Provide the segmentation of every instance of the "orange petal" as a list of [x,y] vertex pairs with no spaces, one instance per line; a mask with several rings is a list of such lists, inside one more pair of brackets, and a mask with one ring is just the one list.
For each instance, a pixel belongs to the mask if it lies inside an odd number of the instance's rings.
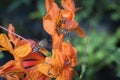
[[55,0],[46,0],[46,2],[47,14],[51,16],[52,21],[55,23],[59,15],[60,11],[59,7],[57,5],[54,1]]
[[47,76],[52,78],[56,78],[59,74],[61,72],[57,71],[60,69],[59,68],[55,68],[51,67],[51,65],[50,64],[42,63],[40,65],[39,63],[38,69],[40,72]]
[[71,68],[67,68],[65,69],[64,69],[62,73],[55,79],[57,80],[72,80],[73,73],[73,69]]
[[51,20],[50,20],[48,16],[45,16],[43,19],[43,23],[45,31],[49,33],[48,34],[52,35],[56,33],[56,24]]
[[56,32],[56,26],[57,24],[56,23],[60,14],[60,10],[56,3],[55,4],[54,0],[46,0],[46,5],[47,13],[43,19],[43,22],[44,28],[46,31],[47,32],[51,35],[55,34]]
[[14,50],[13,55],[17,57],[24,57],[28,55],[31,51],[32,50],[30,44],[25,44],[19,47]]
[[18,66],[18,69],[15,65],[15,61],[11,60],[7,62],[7,63],[0,67],[0,75],[7,74],[5,73],[17,72],[21,72],[22,71]]
[[9,80],[19,80],[20,78],[16,75],[15,74],[11,76],[12,75],[7,74],[9,75],[6,75],[6,79]]
[[78,62],[77,61],[77,50],[73,47],[72,46],[69,42],[67,43],[63,42],[62,45],[62,54],[65,56],[63,56],[65,61],[68,62],[69,60],[72,67],[76,66]]
[[61,12],[62,16],[66,18],[68,20],[73,20],[75,15],[73,12],[66,10],[61,10]]
[[14,65],[14,61],[12,60],[8,61],[7,63],[0,67],[0,75],[1,75],[9,71],[14,68],[13,65]]
[[24,57],[23,60],[31,60],[29,59],[33,60],[37,60],[42,62],[42,61],[46,58],[42,56],[37,53],[30,53],[30,54]]
[[13,43],[16,38],[17,37],[10,32],[14,32],[13,33],[15,32],[14,26],[13,28],[12,24],[9,24],[8,28],[9,32],[8,31],[8,36]]
[[53,52],[52,61],[52,66],[56,68],[59,68],[60,71],[63,67],[64,65],[63,55],[62,57],[62,51],[58,50],[60,49],[55,49],[51,52]]
[[30,53],[30,54],[24,57],[23,60],[23,65],[24,67],[28,67],[36,65],[44,61],[45,59],[46,58],[42,56],[37,53]]
[[13,49],[11,44],[9,40],[5,34],[0,34],[0,45],[5,49],[9,50],[11,54],[13,51]]
[[54,3],[54,0],[46,0],[46,9],[48,13],[49,9],[53,6],[50,4]]
[[38,65],[35,66],[27,69],[26,72],[27,76],[31,79],[29,80],[38,80],[42,75],[43,77],[42,73],[38,70]]
[[70,21],[72,20],[66,20],[65,28],[69,31],[73,30],[73,29],[77,28],[78,24],[79,26],[78,22],[77,22],[74,20]]
[[84,37],[86,36],[86,34],[82,29],[82,27],[81,29],[79,26],[73,30],[79,35],[77,36]]
[[9,49],[3,48],[0,47],[0,50],[5,51]]
[[61,50],[62,46],[62,42],[64,38],[64,36],[62,35],[54,34],[52,37],[52,47],[53,49],[57,49]]
[[52,77],[54,77],[49,75],[48,74],[50,68],[51,70],[51,65],[45,63],[41,63],[40,65],[39,63],[38,69],[40,72],[47,76]]
[[70,11],[75,12],[76,10],[75,9],[75,5],[74,0],[62,0],[61,3],[64,9]]
[[[15,30],[13,26],[11,25],[13,24],[9,24],[8,31],[9,29],[8,36],[12,42],[15,46],[15,48],[24,44],[28,42],[25,40],[20,40],[20,37],[19,36],[15,36],[18,34],[15,35]],[[13,35],[13,33],[14,33],[14,34]]]

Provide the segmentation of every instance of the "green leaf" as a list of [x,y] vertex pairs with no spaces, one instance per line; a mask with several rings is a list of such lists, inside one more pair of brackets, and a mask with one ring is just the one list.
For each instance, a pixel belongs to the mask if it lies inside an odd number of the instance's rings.
[[120,65],[120,48],[118,48],[115,53],[115,59],[116,63]]
[[4,57],[4,55],[0,50],[0,59]]

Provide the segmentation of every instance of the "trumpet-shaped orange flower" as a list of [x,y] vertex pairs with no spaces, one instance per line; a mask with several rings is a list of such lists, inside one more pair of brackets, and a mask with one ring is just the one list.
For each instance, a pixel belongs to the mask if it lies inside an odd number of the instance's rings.
[[30,53],[31,49],[30,44],[25,44],[16,48],[15,50],[12,46],[12,45],[9,40],[5,34],[0,34],[0,40],[1,38],[0,45],[1,46],[0,50],[7,50],[15,57],[24,57]]
[[[0,50],[3,50],[1,51],[5,50],[9,51],[14,57],[14,60],[11,60],[9,61],[4,65],[0,67],[0,75],[4,75],[5,76],[7,80],[20,80],[18,79],[26,80],[30,80],[28,79],[35,80],[44,80],[48,78],[48,77],[44,75],[40,72],[39,71],[37,68],[37,65],[44,61],[45,57],[37,53],[33,52],[32,51],[32,43],[34,46],[35,42],[32,40],[23,39],[19,39],[22,37],[14,33],[15,32],[14,27],[10,24],[8,28],[9,28],[9,32],[8,34],[9,40],[5,34],[0,34],[0,40],[1,38],[0,45]],[[24,76],[21,74],[26,74],[26,77],[22,77]],[[46,49],[42,52],[46,53]],[[11,41],[13,43],[13,47],[11,43]],[[35,74],[36,74],[36,76],[32,75]],[[17,75],[20,74],[22,75]]]
[[41,72],[46,75],[52,78],[56,78],[56,80],[69,80],[73,79],[71,77],[73,74],[74,70],[71,68],[74,67],[77,65],[77,53],[76,49],[72,47],[72,46],[69,42],[67,43],[63,42],[62,45],[62,50],[57,49],[53,49],[53,55],[50,61],[52,62],[47,62],[47,61],[44,63],[39,64],[38,68],[40,72]]
[[[52,42],[52,44],[53,48],[60,49],[62,40],[63,40],[63,35],[61,34],[59,34],[58,28],[62,28],[66,30],[68,31],[66,32],[71,32],[69,31],[74,30],[80,37],[84,37],[85,36],[85,32],[80,28],[78,23],[74,20],[75,12],[76,11],[74,1],[72,0],[61,0],[61,3],[64,9],[60,9],[54,1],[55,0],[46,0],[46,6],[47,14],[44,16],[43,21],[44,28],[52,37],[53,44]],[[63,20],[62,22],[60,21]]]
[[74,20],[75,12],[76,11],[74,1],[72,0],[61,0],[61,3],[64,9],[60,9],[54,1],[55,0],[46,0],[46,4],[47,14],[46,15],[43,19],[44,28],[49,34],[54,35],[56,33],[56,29],[59,21],[63,18],[65,19],[65,26],[64,27],[69,31],[77,29],[80,33],[78,35],[82,37],[86,36],[84,35],[86,34],[82,31],[83,30],[77,27],[79,27],[78,23]]
[[25,44],[14,49],[12,46],[12,45],[9,40],[5,34],[0,34],[0,39],[2,39],[0,42],[0,46],[1,46],[0,50],[6,50],[10,52],[14,57],[15,60],[13,61],[15,61],[14,64],[17,68],[19,68],[23,69],[23,66],[21,64],[21,58],[26,56],[31,52],[31,48],[30,44]]
[[[32,80],[39,80],[37,79],[41,80],[40,78],[44,76],[44,79],[43,80],[47,78],[38,71],[37,68],[31,68],[33,67],[40,63],[44,61],[45,57],[36,53],[31,52],[32,49],[31,44],[30,44],[26,41],[25,40],[21,40],[19,36],[15,36],[17,35],[13,32],[15,31],[13,26],[11,24],[9,27],[9,32],[8,34],[10,35],[8,35],[10,39],[10,41],[5,34],[0,34],[0,41],[1,39],[0,44],[0,50],[3,50],[1,51],[5,50],[9,51],[14,57],[14,60],[11,60],[9,61],[4,65],[0,67],[0,75],[5,75],[5,77],[9,80],[14,80],[21,79],[21,76],[22,75],[16,75],[22,73],[27,74],[27,78],[23,78],[22,79],[29,80],[28,78],[30,78]],[[38,73],[41,74],[35,77],[34,75],[30,75],[33,73],[34,74]],[[11,76],[15,75],[13,76],[17,76],[15,78]],[[13,43],[13,47],[11,43],[11,41]],[[31,41],[33,40],[29,40],[27,41]],[[34,71],[34,72],[32,71],[33,69]],[[10,74],[14,74],[12,75]]]

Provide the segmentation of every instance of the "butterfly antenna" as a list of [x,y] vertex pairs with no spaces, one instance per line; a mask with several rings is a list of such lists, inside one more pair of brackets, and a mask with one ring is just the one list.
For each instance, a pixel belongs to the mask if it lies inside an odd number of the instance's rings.
[[11,31],[10,31],[7,29],[1,26],[0,27],[0,28],[8,32],[9,32],[14,35],[18,37],[19,37],[27,42],[30,42],[28,40],[21,36]]
[[88,31],[88,35],[86,37],[86,42],[84,50],[83,61],[81,68],[80,80],[82,80],[82,78],[86,70],[87,64],[86,65],[87,61],[86,59],[87,53],[87,49],[89,41],[90,31],[91,33],[92,26],[90,24]]

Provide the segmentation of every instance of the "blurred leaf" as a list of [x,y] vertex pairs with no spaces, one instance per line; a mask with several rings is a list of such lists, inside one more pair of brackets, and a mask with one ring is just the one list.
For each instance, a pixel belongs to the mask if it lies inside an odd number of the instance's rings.
[[120,65],[120,48],[118,48],[115,53],[115,59],[116,63]]
[[115,34],[115,35],[119,40],[120,38],[120,25]]
[[117,75],[115,76],[120,77],[120,72],[117,72]]
[[3,53],[0,51],[0,59],[4,57]]
[[45,1],[44,0],[42,1],[38,0],[37,3],[37,11],[32,12],[29,14],[29,18],[32,19],[42,19],[45,14],[46,11],[45,6]]
[[8,6],[8,10],[6,11],[10,12],[21,6],[23,5],[21,4],[30,5],[31,0],[15,0],[9,5]]
[[116,12],[112,13],[111,16],[112,20],[119,20],[120,18],[120,13]]

